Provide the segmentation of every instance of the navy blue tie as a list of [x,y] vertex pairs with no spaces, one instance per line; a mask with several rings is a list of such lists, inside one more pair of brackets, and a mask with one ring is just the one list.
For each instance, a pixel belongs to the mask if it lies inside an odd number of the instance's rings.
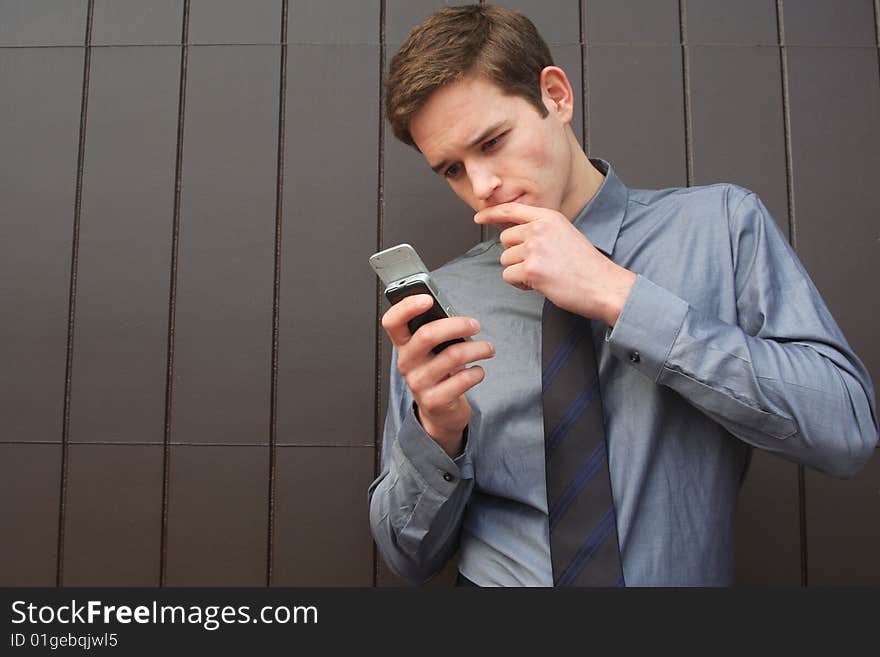
[[547,497],[549,514],[551,558],[555,586],[624,586],[609,471],[602,406],[590,321],[561,309],[546,300],[543,308],[542,351],[543,374],[542,379]]

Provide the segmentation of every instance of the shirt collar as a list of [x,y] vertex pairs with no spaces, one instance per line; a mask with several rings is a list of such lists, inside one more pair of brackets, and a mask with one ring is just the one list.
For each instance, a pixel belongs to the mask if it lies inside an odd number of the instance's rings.
[[585,235],[595,247],[610,257],[613,252],[625,212],[628,198],[628,190],[621,180],[617,177],[609,163],[605,160],[590,158],[590,162],[604,175],[604,182],[587,204],[574,219],[573,223],[581,233]]

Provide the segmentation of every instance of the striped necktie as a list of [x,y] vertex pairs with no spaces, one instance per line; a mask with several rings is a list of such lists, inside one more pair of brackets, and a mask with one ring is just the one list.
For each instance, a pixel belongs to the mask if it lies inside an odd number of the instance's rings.
[[542,347],[542,380],[547,498],[549,514],[551,558],[555,586],[624,586],[610,480],[599,381],[589,319],[561,310],[546,299],[543,311]]

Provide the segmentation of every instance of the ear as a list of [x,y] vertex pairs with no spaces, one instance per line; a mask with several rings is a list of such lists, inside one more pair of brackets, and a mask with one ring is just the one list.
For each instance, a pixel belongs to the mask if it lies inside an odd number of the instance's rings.
[[556,114],[565,123],[569,123],[573,117],[574,109],[574,95],[572,87],[565,73],[561,68],[554,66],[548,66],[543,69],[540,76],[540,84],[544,103],[550,112]]

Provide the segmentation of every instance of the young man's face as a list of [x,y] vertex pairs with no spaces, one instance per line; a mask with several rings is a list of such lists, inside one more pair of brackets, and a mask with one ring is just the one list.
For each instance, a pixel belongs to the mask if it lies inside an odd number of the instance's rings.
[[566,101],[557,102],[557,91],[542,78],[543,100],[549,111],[548,116],[542,117],[534,106],[523,97],[505,94],[502,89],[485,77],[474,75],[443,87],[434,92],[410,122],[410,132],[416,144],[432,168],[446,179],[457,195],[476,211],[498,204],[512,201],[562,211],[571,192],[572,145],[568,137],[571,108]]

